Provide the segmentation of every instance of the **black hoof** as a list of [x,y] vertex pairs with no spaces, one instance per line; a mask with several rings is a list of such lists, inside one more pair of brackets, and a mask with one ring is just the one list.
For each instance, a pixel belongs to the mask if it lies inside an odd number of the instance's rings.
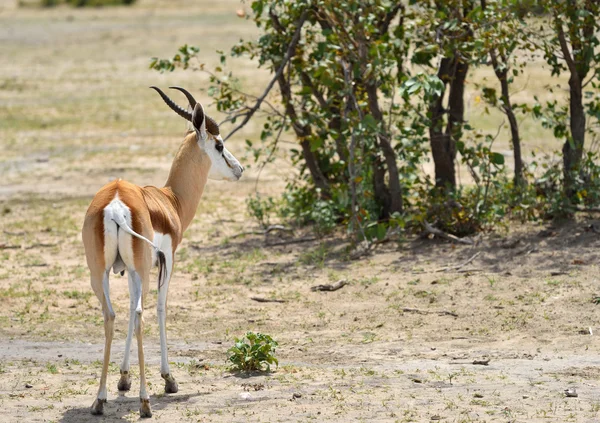
[[106,399],[100,400],[102,399],[96,399],[93,404],[91,408],[91,414],[94,415],[103,415],[104,413],[103,408],[105,403],[107,402]]
[[165,392],[168,393],[177,393],[178,391],[178,385],[175,379],[169,374],[165,375],[161,375],[165,381]]
[[143,418],[148,418],[152,417],[152,413],[149,399],[140,399],[141,404],[140,407],[140,417]]
[[128,371],[121,371],[121,377],[118,383],[118,390],[121,391],[129,391],[131,388],[131,378]]

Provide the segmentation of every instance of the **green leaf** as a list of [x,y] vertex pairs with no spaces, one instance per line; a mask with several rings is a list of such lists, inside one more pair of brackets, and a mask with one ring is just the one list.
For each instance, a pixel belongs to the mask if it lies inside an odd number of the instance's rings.
[[378,123],[374,117],[370,114],[366,114],[361,122],[364,126],[372,130],[377,130],[378,128]]
[[504,155],[501,154],[496,152],[491,152],[490,155],[490,162],[496,165],[504,165],[505,161]]

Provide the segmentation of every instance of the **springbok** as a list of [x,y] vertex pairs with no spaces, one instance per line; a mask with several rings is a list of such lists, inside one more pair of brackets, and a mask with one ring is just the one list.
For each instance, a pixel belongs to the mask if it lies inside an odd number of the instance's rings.
[[91,408],[92,414],[101,415],[107,399],[107,376],[114,325],[115,314],[110,300],[109,275],[110,270],[123,275],[127,269],[130,298],[130,317],[124,357],[120,370],[119,391],[128,391],[131,386],[129,358],[133,331],[136,335],[140,370],[140,417],[151,417],[152,413],[146,386],[142,337],[144,327],[142,319],[144,300],[148,292],[151,267],[158,266],[158,296],[157,307],[161,352],[161,375],[165,382],[165,393],[174,393],[178,391],[178,386],[169,369],[165,323],[167,294],[173,268],[174,254],[194,216],[208,178],[236,181],[242,176],[243,168],[238,161],[224,146],[217,123],[204,113],[202,106],[196,102],[190,93],[179,87],[171,87],[185,94],[194,112],[190,112],[175,104],[166,94],[156,87],[150,87],[157,91],[168,106],[179,115],[192,123],[193,129],[186,136],[172,164],[168,178],[163,189],[152,186],[141,187],[123,180],[116,180],[102,187],[92,200],[85,217],[82,233],[87,262],[91,275],[91,285],[102,306],[104,319],[105,341],[103,366],[97,397]]

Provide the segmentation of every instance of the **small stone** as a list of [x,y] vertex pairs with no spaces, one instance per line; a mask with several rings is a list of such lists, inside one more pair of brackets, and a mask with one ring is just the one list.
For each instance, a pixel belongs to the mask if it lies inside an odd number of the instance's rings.
[[34,386],[29,383],[26,383],[25,386],[25,388],[29,388],[28,389],[33,387]]
[[302,394],[295,392],[294,392],[292,396],[293,399],[297,399],[302,397]]
[[247,392],[242,392],[244,393],[240,393],[240,395],[239,395],[242,400],[251,401],[253,400],[253,398],[251,394]]
[[522,398],[524,399],[528,399],[529,397],[529,395],[523,395]]
[[566,397],[571,397],[575,398],[579,396],[578,395],[576,391],[576,389],[571,387],[572,388],[569,388],[564,391]]
[[441,416],[437,415],[433,415],[435,416],[431,416],[430,420],[434,421],[438,421],[441,420]]

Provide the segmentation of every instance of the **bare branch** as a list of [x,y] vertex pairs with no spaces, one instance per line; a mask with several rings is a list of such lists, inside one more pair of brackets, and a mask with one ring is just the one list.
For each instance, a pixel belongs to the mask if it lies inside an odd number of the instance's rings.
[[258,297],[250,297],[251,300],[263,303],[267,303],[271,302],[278,303],[285,303],[288,301],[279,299],[274,299]]
[[246,115],[243,121],[230,132],[224,140],[225,141],[247,124],[250,119],[259,108],[274,85],[283,73],[284,69],[288,62],[294,54],[301,35],[302,28],[307,17],[308,11],[304,10],[296,24],[296,29],[288,48],[286,54],[281,62],[277,71],[265,90],[263,94],[259,97],[254,106],[252,106]]
[[381,22],[379,29],[379,30],[381,34],[385,34],[388,30],[392,20],[396,17],[400,9],[404,10],[405,8],[404,4],[401,3],[403,2],[398,2],[385,16]]
[[467,238],[459,238],[453,235],[444,232],[434,227],[430,224],[424,220],[423,224],[427,233],[449,240],[453,242],[456,242],[468,245],[474,245],[474,243],[471,239]]
[[326,284],[318,285],[311,287],[311,291],[329,291],[329,292],[338,290],[347,285],[347,281],[342,279],[343,280],[340,280],[334,284]]
[[446,315],[454,317],[458,317],[458,314],[455,313],[450,311],[445,310],[433,311],[428,310],[424,310],[413,308],[404,307],[403,306],[402,311],[406,313],[427,314],[437,314],[441,316]]
[[482,253],[479,251],[472,256],[466,261],[460,264],[451,266],[446,266],[442,268],[437,269],[433,272],[444,272],[450,270],[458,270],[465,266],[469,264]]
[[569,70],[573,76],[578,75],[576,65],[571,54],[569,50],[568,44],[566,40],[565,35],[562,24],[559,20],[559,16],[555,15],[555,24],[556,26],[558,39],[560,44],[562,53],[563,53],[564,59],[568,66]]

